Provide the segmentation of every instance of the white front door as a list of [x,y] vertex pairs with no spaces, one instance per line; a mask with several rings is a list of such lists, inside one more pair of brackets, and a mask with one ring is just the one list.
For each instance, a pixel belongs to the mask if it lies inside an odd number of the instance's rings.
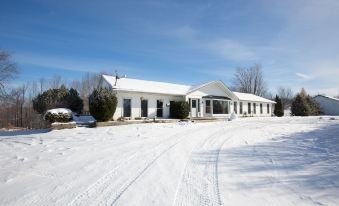
[[198,106],[198,104],[196,99],[192,99],[191,102],[192,100],[191,105],[191,116],[193,117],[197,117],[198,108],[197,110]]

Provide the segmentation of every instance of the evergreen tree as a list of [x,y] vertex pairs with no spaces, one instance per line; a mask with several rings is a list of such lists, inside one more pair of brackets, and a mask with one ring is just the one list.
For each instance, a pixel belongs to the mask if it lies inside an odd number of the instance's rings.
[[117,99],[115,95],[107,89],[105,88],[101,88],[99,89],[95,89],[89,97],[89,106],[90,114],[98,121],[106,121],[111,120],[115,112],[117,104]]
[[274,113],[277,117],[281,117],[285,114],[284,113],[282,102],[279,96],[277,95],[276,94],[275,100],[276,104],[274,109]]
[[48,109],[61,108],[66,108],[70,109],[74,112],[81,113],[82,111],[83,106],[83,102],[78,93],[75,89],[72,89],[68,90],[63,84],[60,88],[56,89],[50,89],[40,94],[39,94],[32,100],[33,104],[33,108],[37,113],[41,114],[45,113]]
[[292,114],[292,115],[297,116],[308,116],[310,115],[315,116],[320,115],[323,113],[321,109],[319,104],[309,95],[307,93],[305,89],[303,87],[298,95],[297,95],[292,103],[292,108],[291,106]]
[[190,109],[189,103],[185,101],[175,101],[171,103],[171,108],[170,106],[171,111],[170,111],[172,119],[173,118],[184,119],[188,117]]
[[74,112],[79,113],[77,114],[82,113],[83,107],[83,101],[80,97],[78,91],[72,88],[69,91],[68,95],[66,99],[67,104],[69,109],[70,109]]
[[298,94],[297,95],[292,103],[291,110],[291,112],[293,116],[309,116],[310,114],[310,108],[306,100],[302,95]]
[[308,115],[317,116],[323,114],[322,110],[318,102],[316,102],[313,98],[308,95],[307,95],[305,99],[306,99],[306,101],[310,108],[310,114]]

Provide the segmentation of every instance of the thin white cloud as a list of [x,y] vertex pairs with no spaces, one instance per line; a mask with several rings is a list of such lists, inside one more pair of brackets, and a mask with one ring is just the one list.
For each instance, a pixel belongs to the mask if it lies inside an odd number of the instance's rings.
[[163,34],[168,35],[179,38],[186,40],[192,39],[196,37],[197,31],[195,29],[190,26],[185,25],[187,26],[182,26],[178,27],[168,30],[162,30],[162,33],[165,33]]
[[248,47],[241,43],[234,40],[228,39],[219,39],[221,40],[213,41],[210,43],[208,43],[207,48],[211,49],[213,51],[217,54],[225,58],[226,59],[238,61],[249,61],[257,59],[257,57],[253,51]]
[[16,61],[20,64],[24,64],[35,65],[41,67],[51,68],[56,69],[72,71],[87,72],[103,72],[101,71],[110,72],[114,72],[114,70],[118,70],[124,72],[128,71],[132,73],[134,71],[140,71],[140,68],[134,68],[118,64],[114,62],[110,62],[106,60],[91,58],[93,59],[86,59],[82,58],[80,59],[57,56],[50,56],[39,54],[18,53],[14,56],[16,56]]
[[312,79],[315,77],[312,77],[312,76],[301,73],[296,73],[297,76],[302,80],[306,80],[307,81]]

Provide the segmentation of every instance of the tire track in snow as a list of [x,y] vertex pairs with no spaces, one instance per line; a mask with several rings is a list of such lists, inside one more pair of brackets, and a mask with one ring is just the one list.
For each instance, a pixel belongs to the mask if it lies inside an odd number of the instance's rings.
[[[203,139],[190,151],[190,155],[188,161],[187,161],[183,171],[182,170],[181,181],[179,184],[175,194],[173,204],[171,205],[175,205],[176,200],[177,200],[179,189],[179,188],[181,185],[183,181],[185,174],[186,171],[188,167],[189,163],[191,163],[192,155],[197,149],[202,147],[207,141],[211,137],[208,137]],[[219,132],[218,130],[217,134]]]
[[[222,147],[232,136],[225,139],[222,138],[224,134],[230,130],[236,129],[244,125],[230,128],[224,128],[220,131],[214,133],[206,138],[199,144],[194,148],[187,163],[181,182],[180,182],[173,201],[173,206],[176,205],[222,205],[220,194],[218,179],[218,169],[219,155]],[[205,152],[204,151],[211,152],[206,154],[205,153],[206,159],[199,160],[194,160],[200,156]]]
[[[98,205],[109,205],[114,204],[125,191],[158,159],[164,154],[184,139],[187,134],[191,134],[199,132],[200,128],[198,129],[195,127],[185,131],[180,131],[175,134],[170,136],[164,140],[154,146],[150,148],[145,148],[142,150],[133,154],[126,159],[120,161],[114,169],[107,173],[91,185],[83,192],[78,195],[71,201],[69,205],[81,205],[86,204],[87,201],[96,200],[100,201]],[[115,178],[120,176],[119,171],[124,174],[126,171],[130,171],[134,174],[136,170],[137,171],[136,175],[130,174],[130,176],[122,175],[121,178],[114,182]],[[133,159],[136,164],[131,167],[128,163],[132,164]],[[146,160],[151,159],[150,162]],[[152,158],[153,155],[156,158]],[[138,163],[142,162],[143,164]],[[168,147],[168,143],[170,146]]]
[[[211,194],[211,188],[208,183],[208,182],[212,181],[213,185],[212,186],[213,188],[216,178],[212,176],[207,177],[207,179],[202,178],[207,176],[205,175],[211,175],[206,173],[208,171],[200,171],[204,174],[195,174],[201,169],[197,167],[194,158],[196,154],[201,148],[205,148],[209,143],[212,140],[217,137],[218,137],[224,133],[224,129],[221,130],[214,133],[206,138],[199,144],[197,146],[193,151],[188,161],[180,184],[180,188],[177,189],[177,192],[174,200],[173,205],[210,205],[213,194],[213,191]],[[201,184],[194,184],[199,183]]]

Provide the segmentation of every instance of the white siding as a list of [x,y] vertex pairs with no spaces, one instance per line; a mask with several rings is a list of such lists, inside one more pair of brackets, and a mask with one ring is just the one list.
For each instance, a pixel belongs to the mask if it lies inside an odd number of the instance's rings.
[[[212,114],[214,113],[207,114],[206,111],[205,103],[206,99],[202,99],[203,96],[211,96],[209,95],[216,96],[221,96],[226,97],[224,96],[231,98],[229,95],[229,94],[226,93],[224,88],[221,88],[221,86],[215,83],[216,84],[213,84],[207,85],[191,93],[186,96],[186,101],[190,100],[189,99],[189,98],[194,99],[200,99],[200,117],[228,117],[231,113],[231,112],[228,114]],[[211,109],[213,112],[213,102],[211,98]],[[232,107],[230,106],[230,111],[234,111],[231,109]]]
[[128,92],[117,92],[116,97],[117,95],[118,103],[117,108],[115,113],[113,117],[114,119],[115,120],[123,116],[123,99],[131,99],[131,118],[133,119],[136,117],[141,117],[141,98],[149,100],[148,101],[148,118],[152,118],[156,116],[157,108],[157,100],[163,100],[163,118],[168,118],[169,116],[169,106],[170,101],[183,101],[185,97],[178,96],[164,95],[150,94],[146,93]]
[[193,92],[186,96],[189,98],[200,97],[209,95],[220,96],[228,96],[230,95],[226,94],[225,90],[218,85],[216,84],[212,84],[208,85],[199,89],[199,90]]
[[[254,102],[244,101],[237,101],[237,116],[241,117],[246,115],[245,114],[245,112],[247,116],[264,117],[270,117],[272,114],[272,104],[270,103]],[[248,103],[251,103],[251,114],[248,114]],[[242,110],[242,114],[240,114],[240,102],[242,102],[243,105]],[[256,114],[254,114],[253,102],[254,103],[256,103]],[[233,100],[231,107],[232,110],[230,111],[234,111],[234,102]],[[261,115],[260,110],[260,104],[262,104],[262,108],[263,112]],[[267,105],[269,105],[269,113],[267,113]]]
[[314,99],[319,103],[325,115],[339,115],[339,101],[325,97],[321,96],[316,96]]

